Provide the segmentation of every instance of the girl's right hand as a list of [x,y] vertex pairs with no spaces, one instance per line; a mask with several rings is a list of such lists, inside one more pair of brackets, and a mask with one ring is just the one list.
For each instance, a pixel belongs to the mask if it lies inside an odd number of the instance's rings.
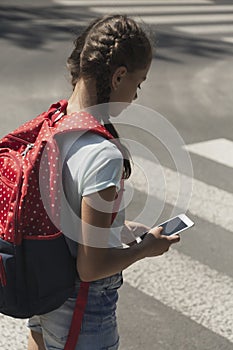
[[148,233],[140,244],[142,249],[145,256],[146,257],[152,257],[161,255],[168,251],[171,245],[180,241],[180,236],[178,235],[168,236],[162,235],[162,232],[163,228],[161,227],[156,227],[149,230]]

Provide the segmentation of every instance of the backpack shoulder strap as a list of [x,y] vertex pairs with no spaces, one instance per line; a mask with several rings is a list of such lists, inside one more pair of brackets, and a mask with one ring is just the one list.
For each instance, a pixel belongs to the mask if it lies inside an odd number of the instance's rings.
[[114,138],[110,132],[102,125],[101,125],[95,117],[89,113],[88,113],[84,111],[79,111],[81,112],[77,112],[70,114],[72,115],[65,115],[62,112],[58,114],[58,111],[54,116],[57,118],[51,118],[55,121],[53,123],[54,128],[53,135],[55,135],[53,136],[72,131],[77,131],[84,132],[88,131],[99,134],[104,137],[108,139],[112,139]]

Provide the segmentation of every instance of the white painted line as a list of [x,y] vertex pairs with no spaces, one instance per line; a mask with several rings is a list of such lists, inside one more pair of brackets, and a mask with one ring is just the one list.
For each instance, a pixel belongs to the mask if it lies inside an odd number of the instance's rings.
[[154,15],[150,16],[138,16],[137,15],[136,20],[140,20],[148,24],[167,24],[186,23],[190,23],[188,24],[195,23],[207,23],[211,22],[215,23],[218,22],[222,22],[233,21],[233,13],[231,14],[217,14],[205,15],[201,14],[191,15],[178,15],[162,16],[158,15],[158,16]]
[[198,143],[187,145],[186,144],[185,149],[192,153],[202,156],[229,167],[233,167],[233,142],[229,140],[222,138],[223,139],[218,139],[206,141]]
[[[0,314],[0,349],[3,350],[12,349],[23,350],[27,349],[28,337],[28,329],[26,326],[26,320],[24,319],[18,319]],[[14,336],[11,335],[14,334]]]
[[[200,263],[181,253],[178,253],[175,249],[171,249],[168,253],[160,257],[145,259],[134,264],[124,271],[124,280],[130,284],[131,286],[152,297],[159,301],[219,335],[233,342],[233,300],[232,296],[233,284],[233,279],[212,269],[206,265]],[[191,231],[184,234],[192,234]]]
[[[116,0],[88,0],[84,1],[74,0],[53,0],[53,2],[59,4],[69,6],[90,6],[103,5],[107,5],[105,6],[116,4]],[[166,0],[166,2],[162,0],[147,0],[142,4],[146,5],[149,4],[159,5],[163,5],[166,3],[167,5],[172,4],[188,4],[186,3],[193,4],[211,4],[213,0]],[[143,0],[118,0],[117,5],[121,4],[121,3],[126,6],[129,5],[133,5],[142,3],[142,1]]]
[[199,25],[187,26],[174,26],[174,29],[179,31],[184,32],[191,34],[212,34],[229,33],[233,32],[233,25],[231,24],[225,24],[219,25],[221,24],[215,25],[217,24],[210,25],[206,25],[204,24],[200,26]]
[[[179,174],[169,168],[163,167],[164,176],[166,181],[166,203],[176,207],[177,198],[179,190],[180,182],[184,186],[192,180],[193,182],[193,187],[191,199],[188,210],[194,215],[221,227],[233,233],[233,194],[210,185],[196,179],[191,179],[187,176],[183,174]],[[149,160],[133,156],[134,163],[141,165],[144,170],[147,177],[151,176],[152,180],[157,178],[155,176],[161,176],[161,170],[156,164]],[[147,192],[147,181],[142,179],[141,173],[133,171],[132,180],[136,189],[142,192]],[[148,191],[148,195],[153,196],[161,200],[164,200],[164,196],[163,190],[157,185],[155,180],[153,181],[150,180],[153,184]],[[186,196],[190,195],[188,192]]]
[[[53,18],[55,19],[50,19],[49,24],[54,26],[61,27],[75,26],[79,25],[84,26],[88,24],[94,18],[90,16],[90,17],[83,19],[78,18],[77,20],[69,19],[62,19]],[[48,20],[45,18],[41,18],[39,19],[34,19],[33,22],[34,24],[39,25],[44,25],[48,23]]]
[[222,40],[229,43],[233,43],[233,37],[226,37],[222,38]]
[[[201,26],[197,26],[193,25],[195,26],[184,26],[180,27],[176,26],[173,28],[179,31],[186,32],[192,34],[224,33],[226,33],[233,32],[233,25],[226,25],[220,26],[222,25],[204,26],[206,25]],[[94,18],[90,16],[89,18],[74,20],[70,19],[63,19],[62,21],[59,19],[51,19],[50,22],[51,25],[62,27],[72,26],[74,27],[78,25],[80,25],[84,26],[88,24]],[[43,25],[47,23],[47,19],[40,18],[42,19],[35,19],[33,22],[38,25]],[[205,27],[209,27],[208,29]]]
[[115,6],[97,7],[91,7],[92,11],[105,14],[115,12],[117,9],[117,13],[130,13],[130,15],[137,14],[149,14],[176,13],[178,14],[183,13],[193,13],[191,12],[200,13],[213,13],[211,12],[217,13],[225,11],[226,12],[233,12],[233,5],[219,5],[213,6],[215,5],[201,6],[154,6],[156,5],[150,6],[139,6],[135,5],[130,7],[125,5],[125,2],[118,10]]

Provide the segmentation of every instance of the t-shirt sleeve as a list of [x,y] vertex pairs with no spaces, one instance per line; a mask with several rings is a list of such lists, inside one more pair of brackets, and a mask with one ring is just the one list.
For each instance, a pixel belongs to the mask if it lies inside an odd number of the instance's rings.
[[120,182],[122,177],[123,167],[123,158],[121,153],[115,145],[108,141],[105,141],[92,148],[92,150],[87,153],[84,165],[79,173],[79,179],[81,186],[81,195],[86,196],[99,191],[103,190],[112,186],[116,186],[118,192],[120,188]]

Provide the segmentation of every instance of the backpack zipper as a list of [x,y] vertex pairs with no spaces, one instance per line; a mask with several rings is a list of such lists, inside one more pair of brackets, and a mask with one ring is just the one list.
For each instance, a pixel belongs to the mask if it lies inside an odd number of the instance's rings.
[[[18,218],[19,206],[20,192],[21,194],[23,180],[22,175],[23,173],[22,168],[22,164],[23,160],[18,157],[17,158],[15,154],[8,154],[4,156],[6,156],[12,160],[13,160],[17,167],[18,171],[17,170],[17,175],[18,175],[16,180],[15,185],[12,183],[6,178],[2,176],[1,175],[1,180],[8,188],[12,188],[10,189],[15,192],[14,188],[17,184],[17,189],[15,201],[17,203],[15,206],[13,215],[14,215],[15,228],[15,232],[19,231],[18,230]],[[13,242],[17,244],[17,242],[15,242],[15,233],[13,238],[13,235],[12,238]],[[1,269],[1,260],[0,261],[0,272],[1,274],[3,273]],[[0,276],[0,280],[1,282],[1,277],[2,275]],[[0,259],[1,259],[1,255],[0,254]]]
[[33,143],[29,143],[29,145],[28,143],[25,149],[21,154],[24,158],[27,154],[28,152],[28,151],[34,147],[34,144]]
[[54,115],[58,113],[59,113],[57,117],[55,118],[54,123],[55,123],[59,120],[64,116],[64,114],[62,111],[61,113],[59,109],[57,112],[56,111]]
[[28,151],[34,147],[34,143],[29,143],[29,142],[14,135],[10,134],[9,133],[8,137],[22,143],[26,145],[26,147],[24,151],[20,154],[24,157],[27,155]]

